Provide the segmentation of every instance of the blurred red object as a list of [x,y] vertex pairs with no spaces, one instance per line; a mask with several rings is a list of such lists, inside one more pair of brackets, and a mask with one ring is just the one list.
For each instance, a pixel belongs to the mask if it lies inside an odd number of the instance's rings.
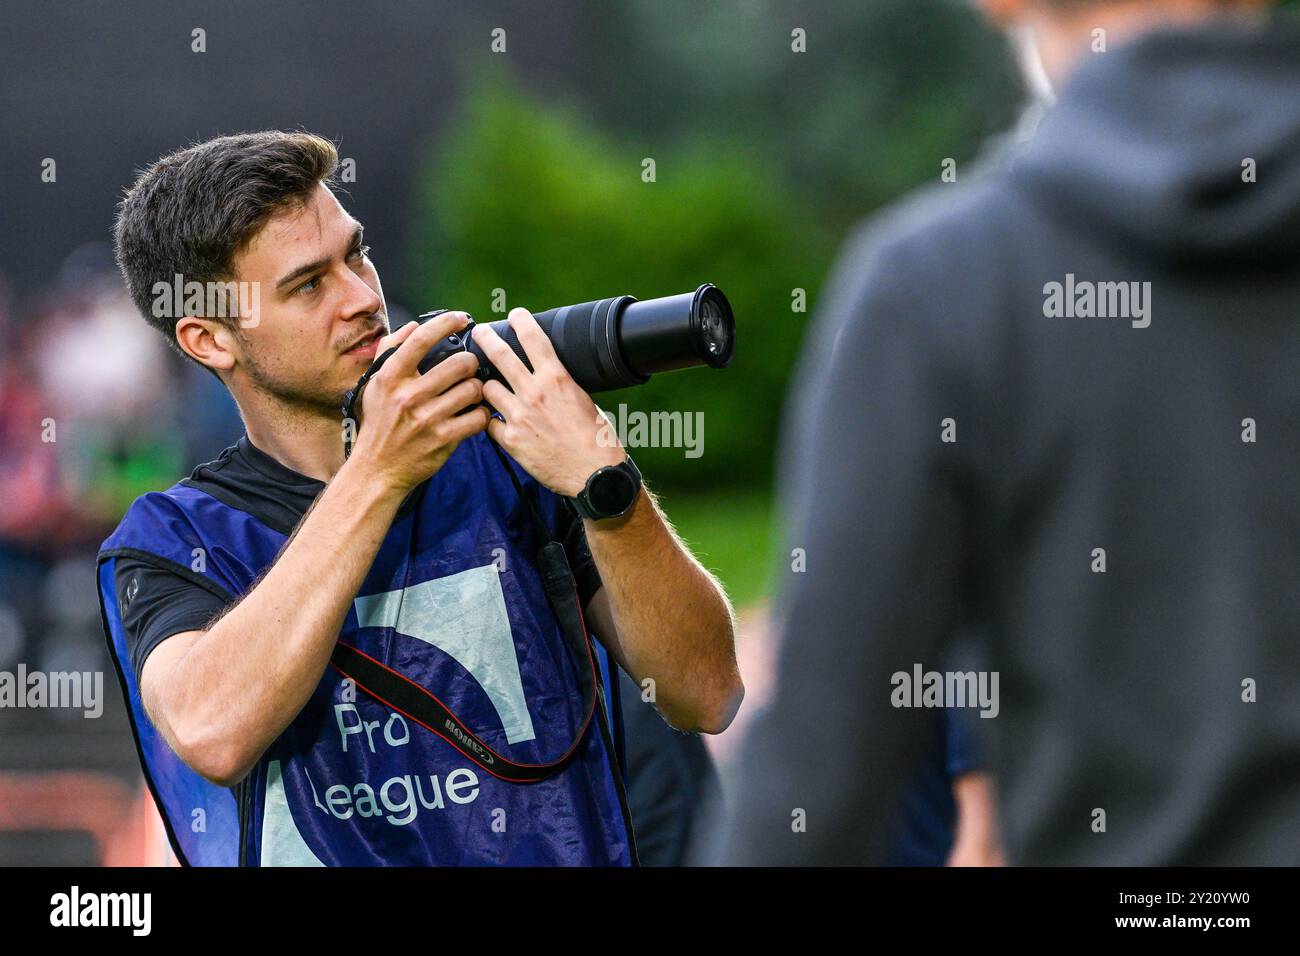
[[116,778],[92,772],[61,771],[53,772],[0,774],[0,833],[72,831],[88,833],[95,842],[102,866],[137,866],[174,864],[160,819],[146,788],[140,786],[134,790]]

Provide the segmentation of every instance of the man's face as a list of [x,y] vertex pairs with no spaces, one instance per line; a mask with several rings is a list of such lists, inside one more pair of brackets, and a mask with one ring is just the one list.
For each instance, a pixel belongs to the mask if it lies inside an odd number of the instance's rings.
[[257,283],[259,308],[242,321],[238,333],[239,359],[232,383],[236,390],[244,383],[296,408],[337,413],[343,393],[355,384],[374,358],[378,338],[389,331],[381,281],[362,244],[361,226],[344,210],[328,187],[319,184],[304,207],[287,209],[270,220],[233,264],[235,275],[240,282]]

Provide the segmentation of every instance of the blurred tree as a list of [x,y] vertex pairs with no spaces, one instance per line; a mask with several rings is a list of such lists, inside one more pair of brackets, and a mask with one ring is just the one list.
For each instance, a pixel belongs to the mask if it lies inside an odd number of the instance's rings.
[[810,304],[823,277],[834,239],[767,161],[714,136],[686,148],[655,151],[655,181],[643,180],[644,149],[612,140],[592,130],[573,109],[539,103],[519,90],[505,74],[483,73],[471,82],[455,132],[434,153],[416,214],[414,284],[407,300],[420,308],[464,308],[480,320],[498,319],[516,305],[535,311],[627,292],[644,299],[692,290],[704,280],[718,284],[730,298],[737,316],[738,342],[735,360],[726,371],[699,369],[656,376],[645,386],[597,397],[605,410],[704,412],[703,454],[688,459],[684,448],[640,448],[634,453],[654,485],[767,485],[783,396],[807,313],[792,310],[800,288]]
[[603,121],[620,132],[662,140],[667,133],[684,140],[721,135],[753,144],[792,181],[808,184],[827,222],[842,226],[921,182],[938,178],[943,158],[967,159],[974,156],[982,139],[1011,125],[1023,100],[1023,84],[1006,43],[969,4],[958,0],[864,0],[848,3],[800,2],[796,0],[634,0],[617,4],[592,3],[591,14],[606,20],[601,33],[611,38],[596,60],[607,79],[595,104]]

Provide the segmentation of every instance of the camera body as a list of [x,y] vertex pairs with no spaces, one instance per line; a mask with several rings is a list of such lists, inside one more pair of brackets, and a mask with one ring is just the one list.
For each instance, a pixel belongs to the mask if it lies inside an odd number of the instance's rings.
[[[578,385],[591,394],[645,383],[655,373],[705,365],[715,368],[727,367],[735,350],[735,322],[728,299],[715,285],[704,283],[693,292],[640,302],[628,294],[540,312],[534,317],[551,342],[559,359]],[[479,360],[477,376],[485,381],[505,379],[472,339],[475,323],[471,317],[465,329],[444,338],[427,352],[417,367],[421,375],[458,352],[472,352]],[[366,383],[376,374],[396,348],[377,356],[355,387],[346,392],[342,405],[343,422],[353,424],[344,429],[345,454],[350,454],[358,420],[357,405]],[[532,366],[513,329],[504,320],[491,324],[531,372]],[[419,315],[421,324],[449,310],[438,310]]]

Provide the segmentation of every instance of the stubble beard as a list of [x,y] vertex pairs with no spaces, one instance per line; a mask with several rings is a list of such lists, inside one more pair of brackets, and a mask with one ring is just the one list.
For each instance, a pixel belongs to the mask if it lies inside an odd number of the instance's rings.
[[300,418],[341,417],[341,408],[346,389],[335,390],[286,380],[270,371],[246,353],[243,364],[251,386],[282,408],[286,417]]

